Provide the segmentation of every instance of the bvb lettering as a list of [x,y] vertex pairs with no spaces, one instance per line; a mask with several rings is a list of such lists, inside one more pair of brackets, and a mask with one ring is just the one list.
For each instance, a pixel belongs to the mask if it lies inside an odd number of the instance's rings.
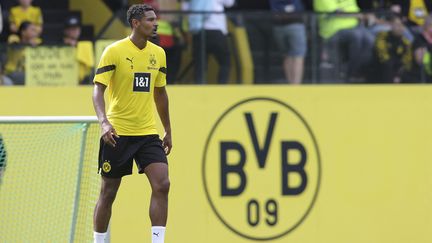
[[205,146],[203,161],[203,183],[207,198],[213,211],[222,223],[233,232],[245,238],[255,240],[271,240],[284,236],[299,226],[310,212],[318,194],[320,178],[320,158],[317,144],[311,129],[305,120],[298,112],[288,105],[280,101],[270,98],[252,98],[240,102],[227,109],[216,122],[210,133]]

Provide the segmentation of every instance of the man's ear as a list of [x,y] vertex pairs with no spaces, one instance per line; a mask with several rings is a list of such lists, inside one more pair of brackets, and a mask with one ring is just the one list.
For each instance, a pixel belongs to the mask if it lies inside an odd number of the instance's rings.
[[132,27],[137,27],[139,23],[140,22],[136,19],[132,19]]

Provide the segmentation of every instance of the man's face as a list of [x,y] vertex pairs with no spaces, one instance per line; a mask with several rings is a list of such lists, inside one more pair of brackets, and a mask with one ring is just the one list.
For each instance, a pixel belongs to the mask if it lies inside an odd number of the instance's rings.
[[141,18],[141,20],[137,21],[136,27],[135,27],[137,32],[144,37],[148,38],[153,37],[156,35],[157,28],[158,24],[157,23],[157,19],[156,15],[154,11],[146,11],[144,17]]
[[23,39],[28,39],[26,40],[37,38],[38,36],[38,34],[36,26],[34,24],[30,24],[27,29],[25,29],[22,33]]
[[19,0],[19,4],[24,7],[27,7],[31,5],[32,1],[33,0]]
[[81,27],[79,26],[71,26],[65,29],[65,36],[66,36],[75,40],[78,40],[81,34]]

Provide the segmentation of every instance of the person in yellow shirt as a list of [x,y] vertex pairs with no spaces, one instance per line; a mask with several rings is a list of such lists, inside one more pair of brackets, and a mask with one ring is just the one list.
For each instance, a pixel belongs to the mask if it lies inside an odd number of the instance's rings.
[[61,44],[74,47],[76,47],[77,59],[79,66],[79,76],[78,74],[80,84],[91,84],[91,76],[93,76],[94,63],[94,59],[93,42],[86,40],[80,40],[81,32],[81,23],[80,19],[76,16],[68,16],[65,21],[62,40],[60,42]]
[[32,0],[19,0],[19,5],[11,8],[10,11],[9,20],[10,26],[9,26],[12,33],[17,33],[18,29],[22,22],[27,21],[28,21],[32,23],[36,26],[36,28],[39,35],[42,31],[43,19],[42,13],[40,8],[35,6],[32,6]]
[[368,64],[372,57],[374,38],[373,34],[360,23],[359,17],[362,17],[356,0],[314,0],[314,10],[318,12],[319,28],[319,33],[324,43],[323,47],[325,56],[329,59],[331,63],[338,68],[344,67],[332,73],[344,73],[339,77],[334,78],[339,79],[349,82],[356,82],[359,78],[361,79],[364,72],[364,67]]
[[38,37],[37,32],[35,25],[28,21],[24,21],[20,25],[17,38],[9,38],[8,42],[7,55],[7,61],[5,67],[5,73],[8,77],[12,79],[15,85],[23,85],[25,81],[25,49],[30,46],[34,47],[40,44]]
[[[166,156],[171,152],[172,144],[167,92],[165,88],[167,71],[165,51],[148,40],[156,35],[157,25],[157,19],[154,9],[148,5],[143,4],[131,5],[127,13],[127,19],[132,29],[131,35],[108,46],[103,53],[94,78],[93,104],[102,130],[102,137],[100,143],[99,169],[102,179],[101,192],[94,211],[94,243],[103,243],[105,238],[114,200],[123,176],[131,174],[134,160],[137,165],[139,173],[146,173],[152,189],[150,208],[150,218],[152,225],[152,243],[163,243],[167,219],[168,195],[170,184],[168,173],[168,164]],[[156,129],[153,101],[165,130],[165,137],[161,141]],[[105,113],[105,106],[104,93],[108,89],[109,107]]]

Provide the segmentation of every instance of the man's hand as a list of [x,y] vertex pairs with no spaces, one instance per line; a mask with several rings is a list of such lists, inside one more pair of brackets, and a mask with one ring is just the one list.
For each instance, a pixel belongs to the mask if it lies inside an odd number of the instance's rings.
[[107,121],[103,122],[102,122],[101,126],[102,132],[102,138],[104,141],[106,143],[112,146],[113,147],[115,147],[116,143],[114,136],[118,138],[120,138],[119,137],[116,132],[112,125]]
[[165,132],[165,135],[164,136],[162,145],[164,149],[166,155],[168,155],[170,152],[172,148],[172,143],[171,132]]

